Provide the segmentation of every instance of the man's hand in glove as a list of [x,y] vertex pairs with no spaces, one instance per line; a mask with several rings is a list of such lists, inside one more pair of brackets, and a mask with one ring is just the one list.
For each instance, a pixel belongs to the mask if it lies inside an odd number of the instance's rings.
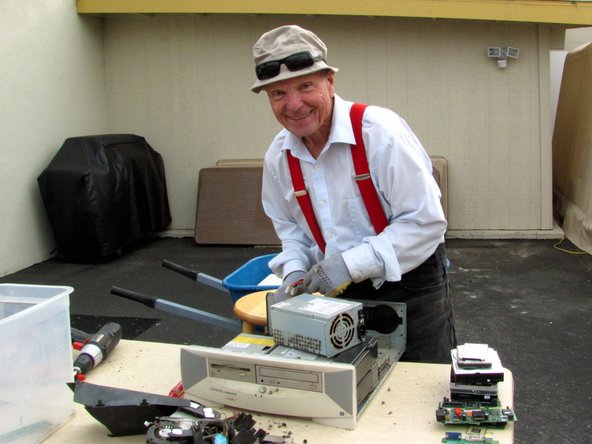
[[342,293],[348,285],[352,284],[352,278],[349,272],[341,254],[336,254],[325,259],[314,266],[304,277],[304,289],[309,293],[319,292],[325,296],[334,297]]
[[296,292],[298,288],[303,286],[302,285],[298,286],[297,284],[302,281],[305,274],[304,271],[297,270],[290,273],[285,277],[280,287],[273,294],[274,303],[282,301],[301,293],[305,290],[301,288],[299,292]]

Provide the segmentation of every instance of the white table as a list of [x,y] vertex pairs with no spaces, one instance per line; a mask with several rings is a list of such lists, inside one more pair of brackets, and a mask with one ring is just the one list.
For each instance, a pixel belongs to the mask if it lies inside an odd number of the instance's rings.
[[[447,430],[467,432],[468,427],[450,427],[436,422],[435,411],[444,396],[449,396],[450,365],[436,364],[422,364],[399,362],[393,370],[358,420],[357,428],[352,431],[321,425],[306,419],[257,414],[252,412],[256,430],[261,428],[275,436],[290,432],[295,443],[322,444],[358,442],[392,442],[394,436],[397,442],[424,443],[439,443]],[[88,374],[87,381],[92,383],[165,395],[181,380],[179,363],[180,345],[122,340],[106,361]],[[76,415],[44,442],[49,443],[83,443],[88,444],[109,442],[113,444],[145,442],[146,435],[139,435],[114,438],[108,437],[108,430],[91,416],[81,404],[76,404]],[[498,386],[499,397],[503,405],[513,406],[513,378],[510,370],[505,370],[504,379]],[[510,423],[503,429],[492,428],[488,429],[500,443],[513,443],[514,426]],[[233,411],[222,409],[229,414]]]

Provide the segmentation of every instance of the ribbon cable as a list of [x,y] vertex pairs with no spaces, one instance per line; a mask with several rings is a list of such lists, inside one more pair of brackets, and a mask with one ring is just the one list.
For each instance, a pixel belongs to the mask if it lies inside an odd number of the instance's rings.
[[[355,173],[355,180],[358,186],[364,203],[374,229],[377,234],[381,233],[388,224],[388,222],[370,175],[365,147],[362,137],[362,118],[367,105],[354,103],[350,111],[350,116],[356,144],[351,146],[351,150]],[[313,236],[322,252],[325,252],[326,245],[315,215],[310,197],[306,189],[299,160],[292,156],[291,151],[287,150],[287,158],[295,196],[299,204]]]

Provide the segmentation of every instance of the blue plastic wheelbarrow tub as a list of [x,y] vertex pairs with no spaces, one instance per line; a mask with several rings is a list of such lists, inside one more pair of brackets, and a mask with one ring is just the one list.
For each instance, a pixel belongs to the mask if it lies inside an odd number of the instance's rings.
[[274,258],[277,254],[269,254],[253,258],[223,279],[222,284],[229,292],[234,303],[243,296],[255,292],[260,291],[277,289],[279,285],[259,285],[260,282],[272,273],[268,265],[269,261]]

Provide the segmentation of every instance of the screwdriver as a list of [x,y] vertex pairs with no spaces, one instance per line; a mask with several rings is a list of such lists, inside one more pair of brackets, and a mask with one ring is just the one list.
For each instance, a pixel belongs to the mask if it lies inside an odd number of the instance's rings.
[[73,364],[73,372],[75,380],[84,380],[84,375],[97,366],[109,355],[119,342],[122,336],[122,328],[118,323],[112,322],[108,322],[94,334],[86,334],[79,330],[73,329],[73,335],[86,337],[86,338],[78,356]]

